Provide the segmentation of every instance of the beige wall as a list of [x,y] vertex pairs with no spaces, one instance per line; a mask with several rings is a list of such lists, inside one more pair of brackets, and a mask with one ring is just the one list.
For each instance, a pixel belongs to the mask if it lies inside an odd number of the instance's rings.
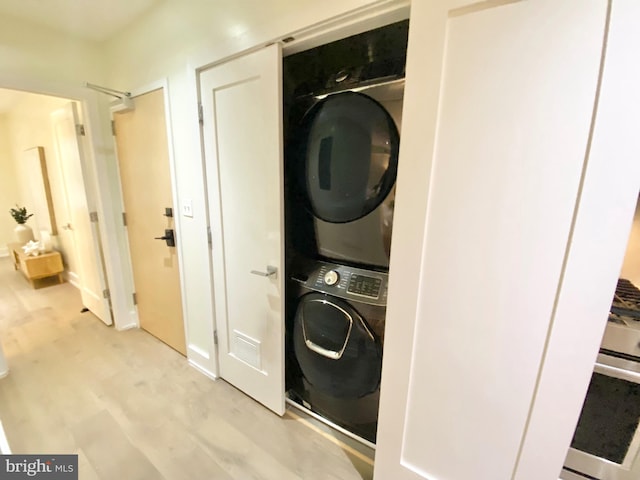
[[640,198],[639,198],[634,217],[624,261],[620,276],[629,280],[640,288]]
[[16,180],[15,170],[8,128],[8,120],[6,114],[0,114],[0,255],[6,255],[8,252],[6,248],[7,244],[15,241],[13,230],[16,224],[12,217],[10,216],[9,211],[16,203],[22,204],[21,192]]
[[[24,151],[37,146],[43,147],[56,217],[58,226],[67,223],[64,186],[58,161],[54,151],[53,136],[50,118],[50,113],[69,102],[65,99],[33,94],[25,94],[20,100],[10,111],[5,114],[6,122],[6,135],[9,140],[11,160],[13,164],[14,182],[19,190],[20,205],[25,205],[29,211],[33,211],[31,200],[32,196],[30,192],[31,184],[28,177],[33,174],[24,166]],[[72,272],[76,271],[70,239],[66,238],[63,231],[59,227],[59,235],[53,238],[54,248],[61,251],[67,269]],[[35,237],[39,239],[39,229],[37,217],[32,217],[27,223],[33,228]]]

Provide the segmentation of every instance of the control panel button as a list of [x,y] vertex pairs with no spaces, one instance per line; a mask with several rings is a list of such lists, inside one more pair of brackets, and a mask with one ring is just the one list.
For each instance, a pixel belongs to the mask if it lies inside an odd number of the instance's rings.
[[334,285],[338,282],[340,278],[338,272],[334,270],[331,270],[324,274],[324,280],[325,284],[330,286]]

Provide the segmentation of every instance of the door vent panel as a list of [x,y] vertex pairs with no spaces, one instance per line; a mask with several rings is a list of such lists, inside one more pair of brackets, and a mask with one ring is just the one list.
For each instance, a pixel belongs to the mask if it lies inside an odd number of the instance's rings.
[[233,344],[231,350],[231,352],[235,357],[258,370],[262,370],[261,363],[261,342],[250,337],[234,329],[233,334]]

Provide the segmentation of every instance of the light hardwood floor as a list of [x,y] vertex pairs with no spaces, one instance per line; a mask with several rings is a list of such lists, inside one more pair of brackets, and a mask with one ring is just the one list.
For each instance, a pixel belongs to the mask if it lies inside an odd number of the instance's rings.
[[0,337],[10,368],[10,375],[0,380],[0,417],[13,453],[78,453],[80,480],[144,480],[267,479],[282,480],[321,479],[358,480],[371,478],[371,466],[350,451],[308,427],[304,421],[290,414],[280,418],[221,380],[212,381],[188,365],[186,359],[142,330],[120,332],[106,326],[90,313],[79,313],[82,307],[77,290],[69,284],[47,286],[34,290],[6,258],[0,258]]

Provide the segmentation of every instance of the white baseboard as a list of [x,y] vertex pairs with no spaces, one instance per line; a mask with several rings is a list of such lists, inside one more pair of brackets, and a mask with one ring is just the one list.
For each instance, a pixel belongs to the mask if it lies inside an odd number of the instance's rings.
[[125,323],[124,325],[118,323],[114,323],[116,330],[120,332],[124,332],[126,330],[132,330],[135,328],[140,328],[140,326],[132,314],[131,317],[130,315],[131,320],[129,323]]
[[193,361],[193,360],[189,359],[188,360],[189,365],[207,377],[213,380],[217,380],[218,378],[215,374],[204,368]]
[[[198,357],[205,361],[209,361],[210,357],[209,352],[201,348],[194,345],[188,345],[188,350],[190,354],[193,354],[194,357]],[[189,355],[190,359],[192,355]]]
[[75,287],[79,289],[81,288],[80,283],[79,277],[76,273],[69,271],[64,271],[63,275],[67,281]]
[[118,331],[124,331],[139,328],[139,324],[138,320],[137,311],[135,310],[129,310],[129,323],[121,324],[117,322],[114,322],[115,328]]
[[187,347],[187,354],[188,362],[191,366],[211,379],[217,379],[216,361],[210,357],[209,353],[197,346],[189,345]]

